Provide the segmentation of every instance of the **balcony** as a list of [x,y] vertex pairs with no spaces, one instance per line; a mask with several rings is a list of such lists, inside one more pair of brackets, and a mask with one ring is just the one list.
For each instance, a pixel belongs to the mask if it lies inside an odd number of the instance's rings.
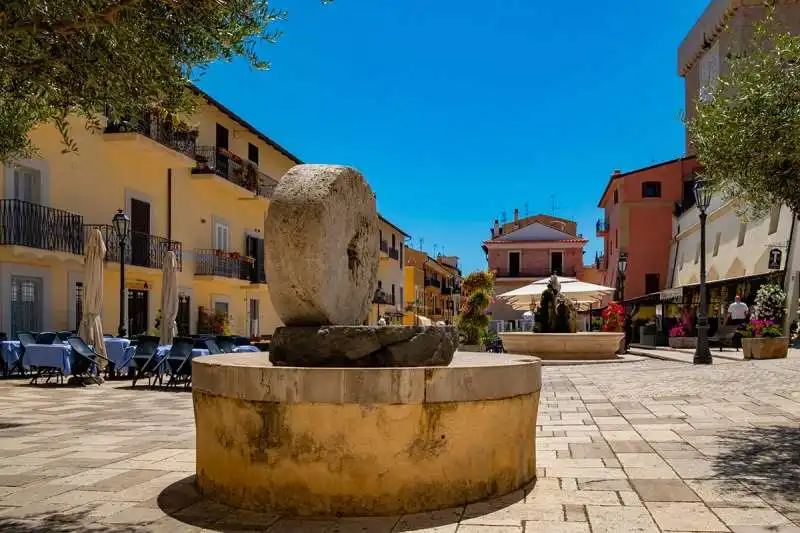
[[[511,278],[544,278],[549,277],[553,274],[553,270],[543,269],[532,269],[516,271],[512,271],[499,269],[496,272],[496,279]],[[561,269],[561,272],[557,275],[564,277],[573,277],[577,275],[577,271],[575,267]]]
[[[182,270],[182,244],[177,241],[170,241],[163,237],[132,231],[126,240],[125,253],[125,264],[129,265],[155,269],[162,269],[164,264],[164,256],[166,252],[171,250],[175,253],[179,270]],[[120,243],[115,229],[112,225],[103,224],[99,225],[84,225],[85,235],[92,229],[96,229],[100,231],[107,249],[105,260],[108,262],[119,263],[120,259]]]
[[200,276],[211,276],[242,280],[257,284],[258,278],[254,258],[245,256],[236,252],[211,249],[199,249],[195,251],[195,275]]
[[195,159],[197,131],[191,130],[183,124],[155,115],[147,114],[140,120],[122,120],[118,122],[109,122],[103,133],[108,134],[137,134],[142,135],[178,153],[193,159]]
[[452,294],[457,295],[461,294],[461,286],[458,284],[457,284],[453,286],[452,290]]
[[42,205],[14,199],[1,199],[0,204],[0,245],[14,245],[56,252],[62,252],[80,255],[84,254],[83,221],[83,216]]
[[271,197],[278,182],[260,171],[256,165],[247,161],[243,161],[240,157],[226,149],[214,146],[197,146],[195,156],[196,166],[192,170],[192,174],[198,175],[203,174],[210,174],[218,176],[247,190],[257,196],[267,198]]
[[447,296],[452,295],[453,293],[453,288],[451,287],[447,287],[443,286],[442,288],[441,286],[441,294]]
[[599,219],[596,223],[596,236],[602,236],[607,235],[610,229],[610,223],[608,219]]
[[607,257],[603,254],[596,254],[595,263],[595,267],[600,270],[606,270],[608,267],[608,261]]
[[391,248],[391,246],[388,250],[388,257],[394,260],[399,260],[399,250],[396,248]]
[[437,279],[433,278],[425,278],[424,282],[424,286],[427,287],[432,287],[437,289],[441,288],[441,281]]

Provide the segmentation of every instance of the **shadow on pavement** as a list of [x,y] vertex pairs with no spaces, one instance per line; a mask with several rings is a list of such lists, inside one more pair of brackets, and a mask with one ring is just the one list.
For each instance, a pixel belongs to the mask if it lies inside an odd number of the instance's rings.
[[84,532],[89,533],[141,533],[149,530],[143,525],[96,524],[96,519],[90,516],[90,510],[70,511],[59,513],[44,513],[19,517],[0,517],[0,530],[4,533],[72,533]]
[[722,451],[714,458],[713,466],[718,478],[742,481],[755,492],[777,495],[784,499],[792,501],[800,501],[800,427],[771,426],[766,427],[740,428],[734,431],[727,431],[719,435]]

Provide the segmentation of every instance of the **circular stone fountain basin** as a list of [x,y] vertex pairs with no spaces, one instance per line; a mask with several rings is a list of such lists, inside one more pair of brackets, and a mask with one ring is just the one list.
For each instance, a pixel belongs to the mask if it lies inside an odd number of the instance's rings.
[[512,492],[535,478],[535,431],[541,381],[541,362],[533,357],[458,352],[448,367],[380,368],[304,368],[271,366],[266,354],[248,353],[200,357],[193,360],[193,397],[197,434],[197,482],[200,492],[214,500],[243,509],[299,516],[320,515],[383,515],[409,513],[451,507]]

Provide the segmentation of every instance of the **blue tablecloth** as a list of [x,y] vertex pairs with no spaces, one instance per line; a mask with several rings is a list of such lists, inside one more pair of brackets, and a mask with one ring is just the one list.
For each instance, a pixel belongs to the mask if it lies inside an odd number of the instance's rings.
[[238,346],[233,349],[234,353],[253,352],[257,352],[261,351],[255,346],[251,345],[245,345],[243,346]]
[[121,338],[109,338],[104,338],[104,343],[107,357],[114,365],[117,370],[125,368],[133,352],[128,349],[131,348],[129,339]]
[[71,375],[71,359],[72,351],[69,345],[60,343],[47,345],[41,344],[32,344],[27,346],[25,351],[24,360],[26,366],[57,368],[61,370],[64,375]]
[[7,371],[9,371],[16,364],[19,359],[21,351],[20,341],[7,341],[0,341],[0,355],[5,363]]
[[[159,346],[156,352],[156,356],[158,360],[162,360],[168,355],[172,345],[159,345]],[[208,355],[211,353],[206,349],[202,349],[194,348],[191,353],[191,358]]]

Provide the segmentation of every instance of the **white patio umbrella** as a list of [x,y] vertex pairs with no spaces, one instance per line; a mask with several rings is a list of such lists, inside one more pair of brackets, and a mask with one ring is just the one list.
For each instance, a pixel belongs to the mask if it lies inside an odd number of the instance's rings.
[[[614,293],[615,288],[580,281],[574,278],[567,278],[557,277],[560,287],[560,292],[566,298],[577,304],[581,309],[601,305]],[[546,290],[551,278],[545,278],[520,288],[498,295],[516,310],[525,311],[532,309],[540,301],[542,293]]]
[[178,269],[175,253],[171,251],[166,251],[164,258],[164,263],[162,273],[162,292],[161,307],[160,340],[160,344],[171,344],[176,334],[176,321],[178,310],[179,301],[177,273]]
[[[79,334],[88,344],[92,345],[97,353],[106,357],[106,353],[101,317],[103,305],[103,273],[106,248],[101,233],[97,228],[89,231],[85,252],[84,280],[83,289],[83,312],[79,328]],[[97,363],[102,371],[105,366],[105,359],[100,359]]]

